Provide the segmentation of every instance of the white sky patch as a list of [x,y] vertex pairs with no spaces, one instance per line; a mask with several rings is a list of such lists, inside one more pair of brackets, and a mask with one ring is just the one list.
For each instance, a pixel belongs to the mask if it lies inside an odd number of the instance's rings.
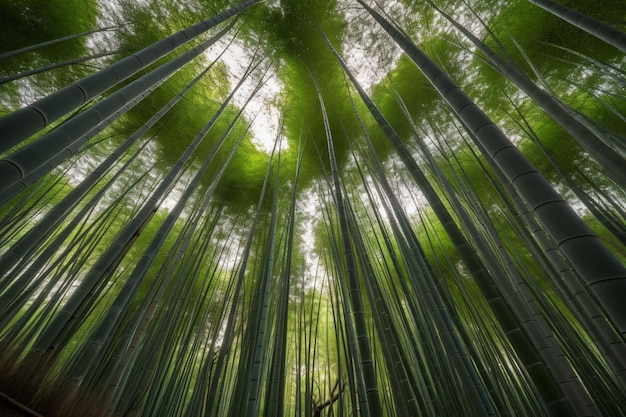
[[270,153],[273,149],[275,140],[280,137],[281,143],[281,147],[284,151],[288,146],[287,139],[283,134],[279,132],[280,126],[281,111],[276,104],[275,99],[282,90],[283,85],[273,73],[265,82],[263,86],[256,95],[244,113],[249,121],[253,117],[253,113],[258,113],[251,127],[253,135],[252,143],[260,149]]
[[[266,74],[263,84],[244,110],[244,115],[248,121],[254,120],[250,130],[253,135],[252,143],[259,149],[269,153],[273,150],[275,139],[279,137],[280,119],[281,110],[276,107],[276,99],[283,88],[283,83],[279,80],[274,71],[270,68]],[[250,63],[254,58],[254,50],[246,47],[241,40],[235,39],[228,47],[226,52],[220,60],[226,65],[229,83],[234,87],[242,77]],[[245,82],[233,99],[233,104],[242,108],[246,101],[253,91],[263,70],[262,66],[268,64],[262,64],[246,83]],[[207,58],[214,61],[226,46],[224,41],[207,51]],[[288,147],[287,142],[283,135],[280,135],[282,142],[282,149]]]
[[369,59],[362,47],[359,47],[350,49],[345,58],[348,66],[359,81],[361,85],[366,91],[371,92],[371,88],[376,84],[380,82],[387,73],[379,64]]
[[[364,19],[358,15],[354,8],[345,8],[345,19],[350,27],[345,33],[343,58],[351,71],[365,90],[370,92],[372,87],[381,81],[396,64],[401,54],[401,50],[392,42],[384,42],[384,48],[380,48],[380,42],[386,38],[381,37],[379,25],[374,25],[369,16]],[[372,49],[376,50],[376,54],[371,53]]]
[[298,211],[302,217],[301,222],[302,226],[301,235],[301,245],[302,251],[305,257],[304,286],[305,290],[314,288],[319,291],[322,291],[325,284],[325,279],[320,279],[321,275],[320,268],[323,268],[319,252],[315,250],[315,231],[318,226],[319,222],[323,220],[321,213],[323,209],[324,200],[316,190],[317,186],[313,186],[303,192],[298,203]]

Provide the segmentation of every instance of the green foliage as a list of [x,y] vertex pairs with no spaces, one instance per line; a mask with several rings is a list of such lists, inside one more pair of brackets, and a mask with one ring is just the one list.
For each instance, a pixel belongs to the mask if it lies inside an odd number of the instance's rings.
[[[492,35],[486,35],[484,41],[502,56],[515,62],[523,68],[525,72],[535,79],[534,68],[545,78],[552,76],[563,77],[576,70],[576,66],[570,63],[567,57],[564,61],[555,47],[564,47],[576,51],[591,52],[596,59],[610,61],[620,58],[618,51],[613,47],[528,2],[512,2],[487,22]],[[564,5],[592,16],[603,21],[612,22],[623,20],[624,16],[623,4],[620,0],[599,2],[585,0],[564,2]],[[504,79],[492,71],[486,69],[481,76],[485,78],[485,83],[495,89],[504,88]]]
[[[0,1],[0,40],[0,53],[10,51],[94,29],[99,12],[95,0],[54,0],[48,1],[32,0]],[[46,46],[31,52],[18,55],[3,59],[0,68],[0,78],[17,73],[89,55],[85,37],[80,37],[57,44]],[[43,75],[29,77],[30,95],[26,100],[31,100],[33,95],[45,95],[85,75],[89,71],[78,65],[74,65],[58,70],[50,71]],[[18,89],[16,83],[9,86],[2,86],[0,93],[0,112],[6,106],[11,110],[18,109],[18,101],[24,101],[23,92]]]
[[407,138],[412,130],[409,122],[404,116],[400,104],[395,96],[398,94],[409,109],[414,120],[426,119],[432,115],[443,103],[436,91],[415,65],[406,56],[402,56],[393,71],[387,75],[386,79],[374,88],[372,95],[384,115],[401,137]]
[[[506,192],[507,183],[471,138],[473,129],[466,129],[429,81],[358,2],[338,0],[266,0],[246,9],[219,42],[173,75],[58,167],[0,208],[0,369],[0,391],[31,405],[42,415],[59,415],[53,407],[97,405],[104,415],[174,416],[259,415],[266,417],[367,415],[367,404],[381,403],[382,415],[546,415],[557,405],[576,408],[578,415],[625,415],[618,405],[626,401],[621,339],[599,303],[583,291],[587,272],[564,262],[557,244],[569,245],[576,237],[554,243],[527,209]],[[550,183],[561,192],[620,263],[626,259],[624,193],[562,128],[500,75],[484,65],[462,35],[441,18],[429,1],[399,1],[376,5],[481,106]],[[541,86],[567,104],[617,149],[626,128],[623,55],[527,2],[498,0],[459,2],[441,0],[436,4],[505,57],[515,60]],[[0,35],[7,50],[95,28],[97,16],[118,26],[110,34],[74,40],[0,62],[2,74],[118,47],[126,56],[240,2],[232,0],[120,0],[99,10],[95,1],[18,1],[0,3]],[[89,173],[208,66],[210,70],[105,172],[61,219],[45,219],[45,215]],[[7,112],[94,70],[72,68],[2,85],[1,112]],[[191,196],[131,293],[135,268],[187,189]],[[620,27],[625,12],[617,1],[567,1],[568,6]],[[401,159],[363,101],[369,95],[407,148]],[[120,85],[115,90],[214,35],[222,25],[193,40]],[[367,91],[361,98],[323,38],[327,38]],[[20,394],[7,385],[32,369],[45,371]],[[179,161],[182,166],[168,194],[149,199]],[[190,157],[180,157],[222,106],[223,111]],[[273,81],[265,81],[242,113],[243,102],[266,71],[282,83],[276,96]],[[273,131],[259,131],[258,108],[278,114]],[[44,353],[30,349],[67,317]],[[559,401],[543,402],[551,372],[567,383],[548,393]],[[21,252],[15,249],[33,229],[44,237]],[[188,183],[222,140],[198,185]],[[51,388],[68,401],[42,408]],[[423,175],[412,175],[402,163],[414,159]],[[507,51],[502,50],[474,14],[478,13]],[[228,105],[225,101],[243,75],[247,78]],[[554,215],[548,221],[558,226],[563,220]]]
[[[0,20],[4,23],[0,29],[0,37],[3,41],[0,47],[0,52],[10,51],[43,42],[86,31],[94,28],[98,11],[96,2],[92,0],[52,0],[48,1],[34,0],[17,0],[0,2]],[[84,51],[82,41],[78,40],[62,46],[55,46],[44,49],[40,53],[47,58],[58,60],[66,58],[79,56]]]

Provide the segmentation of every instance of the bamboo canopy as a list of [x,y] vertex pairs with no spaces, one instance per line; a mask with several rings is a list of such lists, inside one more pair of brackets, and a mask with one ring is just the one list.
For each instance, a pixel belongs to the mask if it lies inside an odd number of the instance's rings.
[[5,416],[300,416],[577,416],[626,416],[626,100],[625,11],[622,1],[558,0],[430,0],[381,2],[374,0],[111,0],[25,0],[0,4],[0,190],[0,415]]

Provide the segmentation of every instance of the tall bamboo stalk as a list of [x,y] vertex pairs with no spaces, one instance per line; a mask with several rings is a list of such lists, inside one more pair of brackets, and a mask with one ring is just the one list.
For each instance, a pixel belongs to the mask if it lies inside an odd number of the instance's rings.
[[621,300],[626,299],[626,269],[602,243],[598,238],[541,174],[459,86],[429,58],[407,37],[378,13],[361,1],[357,0],[398,44],[420,69],[471,132],[488,158],[492,159],[512,183],[521,196],[539,219],[565,256],[581,275],[589,289],[599,301],[609,317],[622,334],[626,334],[626,306]]
[[178,32],[149,46],[134,54],[98,72],[93,74],[0,119],[0,129],[3,133],[3,140],[0,146],[0,153],[3,153],[73,110],[86,103],[185,43],[262,0],[247,0],[221,13]]
[[[0,161],[0,188],[2,192],[25,176],[37,170],[39,176],[52,169],[45,163],[59,155],[63,161],[74,153],[77,147],[84,143],[90,136],[85,134],[89,132],[97,132],[105,127],[113,120],[121,116],[120,109],[126,109],[127,103],[132,102],[135,98],[144,97],[147,91],[163,82],[174,73],[203,52],[214,43],[230,29],[232,24],[227,26],[215,36],[159,67],[153,70],[92,106],[31,143],[8,155]],[[46,167],[42,172],[39,167]]]
[[591,17],[551,0],[526,0],[536,5],[558,17],[594,36],[615,47],[626,53],[626,33],[625,33]]

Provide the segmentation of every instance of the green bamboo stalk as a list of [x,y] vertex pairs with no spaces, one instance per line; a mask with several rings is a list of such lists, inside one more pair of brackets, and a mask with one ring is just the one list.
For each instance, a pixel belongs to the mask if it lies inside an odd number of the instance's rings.
[[528,0],[529,2],[570,23],[578,28],[619,49],[623,52],[626,52],[626,33],[612,27],[604,23],[563,5],[551,0]]
[[493,160],[510,181],[541,222],[571,264],[579,271],[587,286],[599,301],[609,317],[622,334],[626,334],[626,306],[621,300],[626,299],[626,268],[615,257],[537,170],[471,99],[431,60],[411,41],[375,11],[359,0],[358,1],[392,37],[422,71],[471,132],[488,157]]
[[[528,231],[534,238],[529,245],[537,244],[542,250],[555,273],[554,285],[560,293],[572,312],[576,315],[601,351],[603,356],[609,360],[614,371],[624,381],[626,361],[626,344],[617,330],[608,320],[606,315],[593,297],[585,287],[581,278],[563,256],[545,230],[539,223],[534,214],[522,200],[512,185],[497,166],[493,163],[492,167],[500,182],[492,181],[492,185],[498,189],[503,186],[507,193],[499,192],[500,195],[508,194],[511,198],[509,210],[513,213],[522,218],[524,224],[520,225],[519,229]],[[509,204],[508,200],[504,199],[505,204]],[[486,167],[480,168],[486,172]]]
[[[73,153],[72,149],[86,140],[85,134],[96,129],[100,130],[113,120],[121,116],[118,111],[124,107],[135,98],[143,95],[154,86],[162,82],[204,51],[230,29],[232,23],[215,36],[190,50],[157,68],[131,83],[62,124],[55,129],[0,160],[0,188],[2,192],[25,176],[43,166],[57,155],[62,154],[61,160],[65,160]],[[44,172],[48,172],[52,168],[48,166]]]
[[517,114],[523,121],[517,124],[522,128],[539,148],[555,170],[565,183],[601,224],[602,224],[619,240],[626,245],[626,225],[620,222],[617,217],[612,215],[609,211],[604,209],[599,203],[576,182],[572,176],[563,171],[559,165],[545,147],[537,134],[519,108],[509,96],[509,100],[513,106]]
[[[266,314],[269,297],[269,283],[273,266],[273,254],[271,254],[272,265],[263,262],[257,275],[263,277],[255,281],[255,286],[252,296],[252,304],[249,310],[244,330],[242,348],[236,374],[236,382],[232,398],[228,408],[228,415],[234,417],[247,413],[258,412],[257,407],[260,394],[259,382],[262,365],[262,343],[264,339]],[[257,206],[258,214],[262,212],[265,201],[265,195],[269,187],[275,153],[273,151],[264,178],[263,185]],[[274,222],[270,222],[270,238],[274,239],[276,223],[274,217]],[[248,248],[250,249],[254,235],[251,229]],[[246,270],[242,268],[240,276],[248,275]],[[278,188],[274,187],[273,197],[277,197]],[[254,270],[249,275],[257,276]],[[274,145],[274,151],[276,150],[277,140]],[[272,227],[274,231],[273,237],[271,231]],[[275,209],[271,216],[275,216]],[[274,248],[267,249],[272,252]],[[273,198],[273,204],[277,203]],[[272,240],[271,246],[275,245]],[[263,261],[269,260],[264,257]]]
[[83,280],[79,287],[61,310],[41,334],[31,350],[33,355],[37,356],[45,354],[58,340],[60,336],[68,331],[67,326],[75,316],[76,311],[89,297],[90,291],[96,284],[107,276],[136,236],[140,233],[142,228],[153,214],[164,197],[171,188],[175,179],[179,174],[189,157],[198,146],[215,123],[234,95],[249,75],[246,73],[220,107],[216,113],[186,149],[161,183],[152,195],[148,203],[144,205],[140,212],[118,235],[114,244],[109,247]]
[[247,0],[221,13],[178,32],[149,46],[134,54],[98,72],[93,74],[0,119],[0,130],[4,134],[2,143],[0,147],[0,153],[3,153],[58,119],[139,71],[195,37],[253,5],[262,0]]
[[0,77],[0,85],[33,75],[64,67],[73,65],[99,58],[120,54],[120,51],[108,51],[106,52],[96,53],[88,56],[76,58],[69,60],[52,64],[45,66],[36,68],[18,73],[12,74],[6,76]]
[[8,58],[24,53],[28,52],[48,46],[74,39],[90,35],[96,33],[107,31],[118,28],[118,26],[109,26],[74,34],[47,41],[21,48],[16,50],[10,51],[0,54],[0,60]]
[[[124,336],[124,340],[132,340],[123,344],[124,350],[120,355],[118,360],[113,362],[111,366],[115,366],[115,371],[109,380],[107,390],[112,399],[113,404],[128,402],[126,398],[129,392],[133,392],[133,377],[127,370],[137,366],[144,356],[150,356],[161,348],[155,343],[151,343],[150,324],[158,323],[159,318],[168,317],[164,320],[169,321],[168,311],[159,315],[160,307],[171,282],[175,282],[172,294],[180,292],[179,282],[183,282],[194,276],[183,269],[178,271],[183,255],[193,251],[193,247],[190,248],[192,234],[197,231],[207,238],[203,241],[208,244],[210,238],[213,234],[222,210],[218,208],[213,219],[207,222],[208,230],[204,227],[197,228],[198,221],[203,218],[211,193],[207,192],[202,203],[202,207],[197,212],[185,233],[181,234],[181,238],[177,247],[172,248],[173,262],[168,265],[163,265],[157,276],[161,278],[154,281],[148,294],[144,299],[143,306],[139,308],[140,313],[136,315]],[[227,245],[224,245],[215,261],[211,257],[211,261],[215,263],[212,276],[214,277],[220,260],[227,255]],[[142,373],[141,380],[152,381],[150,374],[155,372],[153,368],[147,372]],[[142,397],[142,388],[137,388],[134,392],[135,397]],[[224,297],[222,307],[219,311],[224,311],[228,297]],[[141,346],[149,346],[148,354]],[[148,390],[149,381],[144,386],[143,391]],[[197,253],[201,257],[206,251],[201,251]],[[210,351],[214,351],[213,341]],[[214,341],[218,333],[214,332]]]
[[[497,259],[490,246],[470,217],[457,196],[455,191],[444,175],[427,146],[419,135],[402,99],[398,97],[402,110],[412,126],[415,140],[444,188],[455,213],[459,216],[461,222],[482,255],[496,283],[512,308],[513,312],[544,359],[545,363],[557,380],[567,397],[569,403],[573,405],[576,413],[581,416],[594,415],[602,415],[600,411],[593,405],[593,401],[572,368],[570,363],[566,359],[561,347],[554,340],[554,335],[541,314],[537,309],[535,301],[530,295],[517,267],[516,268],[505,249],[501,249],[498,254],[503,261],[504,265]],[[493,241],[500,242],[500,238],[494,228],[490,226],[490,222],[487,218],[484,223],[490,236]]]
[[370,301],[370,306],[375,326],[379,336],[383,360],[386,364],[394,399],[394,409],[395,415],[402,416],[418,415],[417,401],[414,391],[415,387],[410,385],[412,381],[408,374],[406,356],[401,346],[397,329],[393,326],[390,308],[385,300],[385,296],[377,282],[377,277],[371,260],[367,253],[366,245],[356,220],[354,210],[350,205],[346,203],[350,229],[355,241],[355,252],[365,276],[367,294]]
[[[267,254],[263,258],[263,264],[262,272],[264,276],[259,281],[258,292],[254,302],[259,302],[258,321],[256,325],[256,334],[254,338],[254,348],[251,357],[249,383],[245,414],[250,417],[257,417],[261,406],[262,390],[262,374],[265,356],[267,356],[266,335],[268,328],[268,314],[270,294],[270,284],[274,276],[276,241],[276,234],[278,219],[278,199],[280,171],[280,135],[276,136],[271,158],[272,160],[278,147],[274,186],[272,200],[272,208],[268,236],[264,248]],[[271,176],[271,162],[268,167],[267,176]],[[248,327],[252,320],[248,320]]]
[[[454,366],[463,378],[472,381],[469,387],[464,384],[466,388],[474,399],[473,404],[487,403],[486,407],[478,406],[476,410],[479,415],[484,415],[490,408],[489,401],[483,391],[482,383],[472,369],[472,365],[458,353],[464,350],[455,329],[450,325],[451,320],[432,278],[429,273],[430,268],[426,268],[423,273],[426,278],[427,283],[421,284],[426,288],[420,288],[420,293],[433,295],[426,297],[426,302],[440,332],[451,335],[442,339],[448,343],[447,348],[458,363]],[[386,197],[389,201],[393,209],[389,213],[389,219],[397,219],[403,232],[397,234],[397,239],[406,239],[411,242],[410,246],[419,249],[410,251],[410,258],[421,257],[422,250],[418,248],[419,244],[411,228],[410,224],[401,204],[392,189],[383,170],[382,165],[374,149],[373,144],[357,112],[356,113],[363,131],[363,136],[367,145],[369,158],[374,166],[374,170],[384,192],[377,187],[382,201]],[[422,262],[412,259],[416,265]],[[428,303],[432,300],[437,300],[436,303]]]
[[[59,299],[63,297],[84,264],[89,264],[89,260],[104,235],[119,214],[116,210],[119,200],[98,214],[94,221],[88,217],[104,191],[97,193],[94,197],[69,224],[61,231],[41,254],[17,278],[14,287],[7,289],[13,294],[3,293],[4,299],[10,304],[2,313],[3,318],[1,322],[2,327],[10,323],[12,328],[3,336],[9,340],[13,337],[18,338],[22,333],[24,342],[21,350],[26,350],[30,347],[35,329],[39,328],[57,308]],[[39,294],[28,307],[26,311],[21,311],[24,304],[28,302],[33,294]],[[57,258],[52,261],[52,256],[61,248],[65,248]],[[74,238],[69,242],[65,242],[68,237],[75,229]],[[38,321],[31,319],[36,314],[41,315]],[[120,197],[124,197],[134,184],[130,186]],[[132,209],[129,215],[121,221],[129,220],[132,215]],[[43,283],[47,283],[44,288],[39,288]],[[19,312],[19,319],[13,322]],[[12,295],[13,299],[9,299],[8,295]],[[30,332],[24,332],[30,328]]]
[[332,137],[325,106],[324,101],[315,76],[311,74],[312,79],[316,89],[322,113],[327,139],[328,151],[330,160],[334,186],[335,200],[337,207],[342,238],[342,248],[346,264],[345,268],[348,277],[350,301],[355,327],[357,333],[358,347],[366,388],[367,403],[372,415],[381,415],[382,407],[372,355],[371,348],[364,316],[363,303],[361,296],[350,234],[348,228],[346,212],[343,194],[341,190],[341,183],[338,172]]
[[[69,378],[73,385],[77,387],[89,372],[91,363],[98,359],[98,354],[113,328],[130,306],[130,302],[147,276],[150,267],[154,261],[157,253],[161,247],[187,203],[196,189],[216,154],[230,133],[252,97],[257,93],[255,89],[247,102],[243,105],[221,137],[215,144],[200,168],[196,172],[192,180],[188,185],[146,249],[143,255],[135,265],[130,277],[125,283],[118,296],[107,312],[105,317],[101,319],[99,325],[88,339],[81,353],[81,357],[72,368]],[[228,159],[223,165],[215,180],[218,181],[227,166]],[[238,143],[231,152],[229,160],[233,155],[238,146]],[[243,139],[241,135],[239,142]]]
[[[350,381],[356,388],[351,389],[353,410],[358,410],[360,415],[364,417],[368,417],[371,415],[368,403],[365,379],[362,369],[362,363],[361,356],[358,345],[358,341],[356,329],[351,311],[349,290],[340,252],[338,240],[335,231],[336,227],[328,210],[324,210],[326,231],[329,236],[333,266],[338,278],[334,282],[336,290],[331,292],[331,296],[334,294],[335,303],[337,304],[336,311],[341,312],[340,316],[344,323],[345,339],[347,366],[349,369],[349,374],[353,375]],[[312,406],[309,400],[304,410],[310,410]],[[309,394],[306,398],[310,398]]]
[[272,355],[265,400],[264,417],[283,417],[285,410],[284,404],[285,396],[286,376],[287,340],[290,288],[292,269],[292,258],[295,233],[296,207],[298,188],[298,181],[300,174],[303,151],[306,145],[306,141],[299,145],[291,197],[287,227],[286,248],[284,256],[284,265],[281,277],[279,295],[279,303],[276,320],[276,327],[275,346]]
[[[213,66],[213,62],[196,77],[179,93],[174,97],[120,145],[78,185],[56,205],[7,251],[0,258],[0,275],[6,275],[19,261],[23,262],[27,253],[39,247],[42,239],[46,236],[66,217],[70,210],[74,208],[78,202],[105,174],[122,155],[177,103],[187,94],[190,90],[209,70]],[[2,308],[2,300],[0,296],[0,311]],[[101,192],[108,187],[103,187],[98,191]],[[120,170],[117,175],[124,171]]]
[[[336,57],[350,78],[381,128],[396,149],[401,158],[422,190],[460,254],[470,270],[481,290],[498,318],[501,325],[505,328],[510,339],[516,348],[520,359],[533,377],[536,384],[545,387],[542,393],[545,397],[546,403],[554,408],[556,412],[570,413],[569,404],[564,401],[562,394],[554,378],[546,368],[538,365],[542,361],[536,348],[531,342],[526,333],[519,325],[511,306],[506,303],[499,289],[495,285],[486,268],[466,240],[428,181],[404,146],[395,132],[351,74],[337,53],[334,52]],[[551,390],[545,389],[552,386]]]
[[599,164],[612,179],[623,188],[626,188],[626,173],[623,168],[624,158],[615,150],[603,142],[602,138],[598,136],[577,119],[569,108],[555,97],[537,86],[519,66],[515,65],[512,61],[508,62],[501,58],[483,42],[475,36],[461,24],[437,7],[432,3],[430,4],[434,8],[482,52],[486,55],[500,73],[522,90],[542,108],[549,116],[566,130]]
[[[239,307],[239,300],[242,295],[242,290],[244,283],[253,242],[259,223],[262,211],[263,202],[269,176],[266,175],[259,200],[256,208],[255,215],[249,230],[245,246],[242,250],[242,255],[236,274],[236,278],[233,279],[233,296],[224,328],[223,341],[219,349],[213,375],[212,375],[209,392],[206,397],[206,407],[209,415],[219,415],[230,410],[229,404],[220,404],[224,398],[224,387],[219,384],[220,378],[225,371],[226,362],[231,354],[231,345],[234,335],[235,327],[237,323],[236,314]],[[242,404],[230,404],[236,407]],[[227,411],[222,410],[222,407],[226,407]],[[240,377],[239,372],[234,377]]]

